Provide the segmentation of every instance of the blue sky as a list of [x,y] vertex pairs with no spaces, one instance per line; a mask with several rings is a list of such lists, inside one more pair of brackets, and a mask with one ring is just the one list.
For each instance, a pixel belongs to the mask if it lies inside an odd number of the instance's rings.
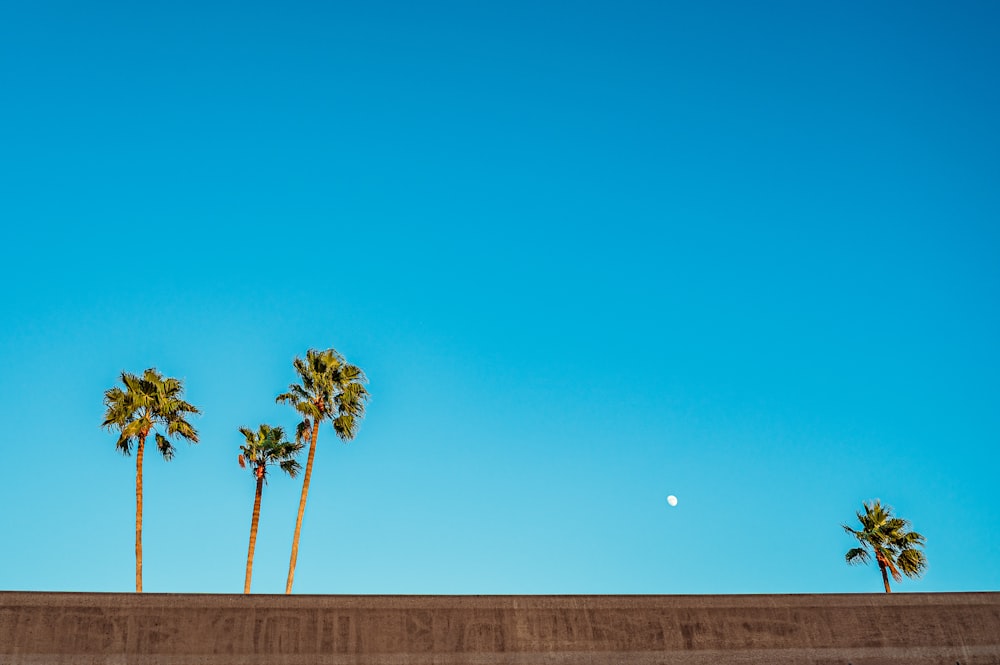
[[[145,469],[145,591],[240,592],[255,483],[237,464],[240,425],[295,425],[294,413],[273,401],[295,378],[290,361],[307,349],[333,346],[369,374],[372,399],[358,438],[346,446],[322,431],[294,587],[300,593],[771,593],[880,591],[878,570],[849,568],[842,559],[851,542],[840,528],[867,499],[882,498],[926,536],[929,571],[901,592],[1000,589],[1000,384],[999,11],[993,3],[614,2],[68,3],[41,1],[0,8],[0,405],[6,468],[0,488],[0,589],[125,591],[133,588],[134,466],[101,428],[102,396],[122,372],[155,367],[184,381],[202,439],[167,463],[149,454]],[[282,592],[300,483],[275,475],[264,493],[253,591]]]

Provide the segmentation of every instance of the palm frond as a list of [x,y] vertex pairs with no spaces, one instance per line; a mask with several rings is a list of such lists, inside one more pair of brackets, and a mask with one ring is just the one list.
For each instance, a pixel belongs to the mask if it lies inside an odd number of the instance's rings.
[[353,415],[345,414],[337,417],[333,422],[334,429],[337,436],[346,442],[354,438],[358,428],[358,422]]
[[280,451],[280,456],[283,458],[292,459],[298,456],[305,448],[305,444],[298,440],[291,442],[285,442]]
[[285,403],[294,406],[303,401],[310,401],[311,397],[310,393],[300,385],[296,384],[290,384],[288,392],[280,394],[276,397],[276,403]]
[[169,461],[174,457],[175,449],[170,440],[158,432],[156,432],[155,437],[156,445],[164,460]]
[[186,440],[191,443],[199,443],[199,438],[198,433],[192,425],[182,418],[178,417],[171,417],[167,422],[167,436],[177,436]]
[[170,413],[181,415],[197,415],[202,412],[194,405],[184,400],[171,396],[167,398],[167,400],[170,406]]
[[280,440],[285,438],[285,432],[284,427],[280,426],[276,426],[262,425],[261,430],[267,432],[269,438],[272,438],[276,440]]
[[327,412],[322,408],[316,404],[310,401],[301,401],[294,405],[296,411],[305,417],[310,418],[315,421],[318,422],[327,417]]
[[310,419],[306,418],[297,425],[296,430],[295,441],[301,445],[301,441],[307,440],[311,438],[312,426],[312,422]]
[[919,550],[913,549],[906,549],[899,554],[897,561],[900,571],[908,577],[920,577],[927,568],[927,563],[925,554]]
[[136,375],[123,371],[120,378],[123,384],[126,388],[126,391],[134,395],[142,394],[142,380]]
[[343,386],[337,401],[339,413],[348,413],[359,417],[364,414],[365,404],[368,398],[368,393],[365,387],[359,383],[348,383]]
[[870,558],[869,552],[863,548],[853,548],[846,553],[845,558],[846,562],[851,565],[866,564],[869,562]]
[[147,415],[143,414],[125,423],[120,429],[122,434],[132,438],[137,438],[147,435],[153,424]]
[[861,532],[857,531],[849,526],[847,525],[841,525],[844,530],[848,533],[859,539],[861,538]]
[[130,456],[131,454],[134,438],[124,432],[122,432],[116,442],[116,449],[125,456]]
[[344,364],[340,369],[340,373],[341,381],[362,384],[367,383],[368,380],[364,372],[357,366],[349,364]]
[[893,540],[893,545],[901,550],[907,550],[914,547],[922,547],[925,543],[925,537],[921,534],[911,531],[896,535],[898,536]]

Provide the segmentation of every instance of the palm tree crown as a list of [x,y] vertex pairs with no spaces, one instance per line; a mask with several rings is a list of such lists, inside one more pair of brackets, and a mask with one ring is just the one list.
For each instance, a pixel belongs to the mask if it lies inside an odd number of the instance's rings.
[[120,380],[126,389],[116,386],[106,391],[104,399],[106,411],[102,427],[121,432],[115,446],[123,455],[130,455],[134,444],[141,442],[159,425],[165,432],[154,431],[157,447],[164,459],[170,461],[176,452],[171,438],[176,436],[193,443],[198,443],[198,433],[186,419],[187,415],[201,413],[196,407],[180,398],[184,390],[180,380],[164,376],[154,368],[148,368],[141,377],[122,371]]
[[361,369],[348,363],[343,356],[333,348],[324,351],[308,350],[304,359],[296,357],[292,365],[302,381],[297,384],[290,384],[288,392],[276,396],[276,402],[291,404],[303,418],[297,427],[296,441],[308,438],[310,442],[293,539],[288,576],[286,583],[286,594],[291,593],[297,557],[301,528],[311,477],[319,426],[325,420],[330,420],[337,436],[345,442],[354,438],[364,414],[368,394],[365,384],[367,379]]
[[305,445],[298,441],[292,442],[285,440],[284,428],[261,424],[256,432],[246,427],[238,428],[246,441],[245,445],[241,445],[238,461],[241,468],[249,467],[255,478],[266,481],[268,466],[277,464],[281,470],[294,478],[302,467],[295,458]]
[[324,351],[308,350],[305,359],[295,358],[292,365],[302,381],[298,384],[290,384],[288,392],[276,396],[276,402],[291,404],[303,417],[304,428],[300,426],[297,432],[299,436],[306,434],[306,430],[325,420],[330,420],[339,438],[346,441],[354,438],[364,414],[368,393],[364,385],[368,381],[361,369],[346,362],[343,356],[332,348]]
[[853,548],[845,554],[846,563],[854,565],[868,563],[873,555],[881,571],[886,592],[890,593],[889,573],[896,582],[901,581],[903,575],[913,578],[918,577],[924,572],[927,566],[926,557],[922,550],[925,542],[925,536],[910,530],[910,521],[893,516],[891,507],[882,505],[876,498],[872,503],[864,502],[864,512],[855,513],[863,529],[857,530],[842,524],[843,529],[858,540],[860,547]]

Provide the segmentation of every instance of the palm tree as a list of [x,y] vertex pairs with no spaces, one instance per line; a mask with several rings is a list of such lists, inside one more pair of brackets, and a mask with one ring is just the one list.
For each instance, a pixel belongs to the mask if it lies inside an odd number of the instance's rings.
[[254,552],[258,526],[263,485],[266,481],[268,465],[276,464],[291,477],[296,477],[301,465],[294,459],[304,447],[299,441],[293,443],[286,440],[283,428],[261,424],[257,432],[245,427],[240,427],[239,431],[245,436],[246,444],[241,446],[238,461],[241,468],[246,468],[248,464],[256,480],[256,490],[252,518],[244,590],[245,595],[250,593]]
[[330,420],[338,437],[346,442],[354,438],[364,414],[368,393],[364,384],[368,382],[361,368],[348,363],[343,356],[331,347],[324,351],[308,350],[305,359],[295,358],[293,365],[302,382],[291,385],[288,392],[276,396],[276,402],[291,404],[304,419],[297,427],[296,438],[298,442],[308,436],[310,443],[294,534],[288,575],[286,583],[286,594],[290,594],[292,589],[302,522],[310,483],[319,427],[324,420]]
[[891,593],[889,573],[897,583],[902,580],[902,575],[909,577],[919,577],[927,567],[926,555],[919,548],[923,548],[925,540],[923,535],[910,530],[910,522],[892,515],[892,507],[884,506],[876,499],[871,504],[864,502],[864,513],[855,513],[863,528],[859,531],[842,524],[843,529],[857,539],[862,546],[848,550],[845,556],[846,562],[852,564],[868,563],[873,553],[881,572],[886,593]]
[[175,451],[171,438],[175,436],[193,443],[198,443],[198,433],[186,419],[189,414],[201,413],[196,407],[181,399],[183,388],[181,380],[165,377],[154,368],[148,368],[141,377],[123,371],[120,378],[124,388],[116,386],[106,391],[104,397],[106,411],[102,425],[106,429],[120,431],[116,446],[123,455],[130,455],[134,444],[136,449],[136,593],[142,593],[142,529],[143,495],[142,473],[145,441],[150,432],[154,433],[156,445],[163,458],[168,461],[173,458]]

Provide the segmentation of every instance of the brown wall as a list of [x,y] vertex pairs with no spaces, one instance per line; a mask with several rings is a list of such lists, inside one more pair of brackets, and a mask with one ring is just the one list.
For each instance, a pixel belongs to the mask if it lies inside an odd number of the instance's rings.
[[937,665],[1000,665],[1000,593],[731,596],[316,596],[56,593],[0,592],[0,665],[89,663],[195,663],[292,665],[305,664],[554,664],[668,663],[682,665],[774,663]]

